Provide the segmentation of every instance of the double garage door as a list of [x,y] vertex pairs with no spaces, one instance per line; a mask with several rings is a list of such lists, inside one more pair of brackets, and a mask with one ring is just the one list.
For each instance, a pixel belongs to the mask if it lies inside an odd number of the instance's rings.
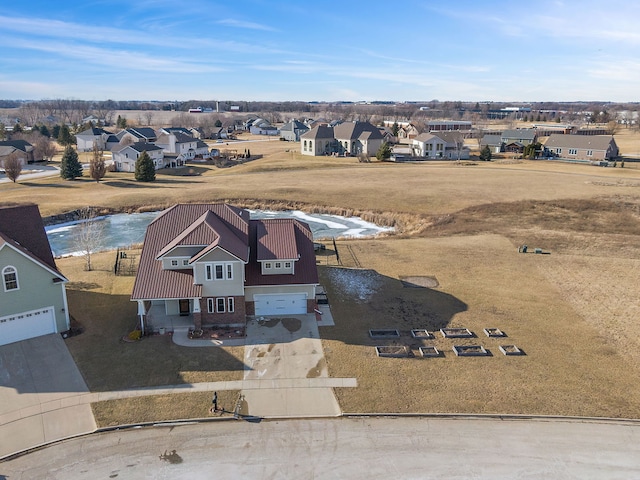
[[56,325],[54,311],[53,307],[46,308],[0,317],[0,345],[4,345],[43,335],[54,333],[56,332]]
[[254,294],[255,315],[268,315],[303,314],[307,314],[307,295],[304,293],[293,293],[289,294]]

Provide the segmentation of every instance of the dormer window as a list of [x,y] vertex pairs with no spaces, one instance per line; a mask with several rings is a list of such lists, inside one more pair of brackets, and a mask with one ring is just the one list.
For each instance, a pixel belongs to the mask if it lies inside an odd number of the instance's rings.
[[178,260],[171,260],[171,266],[176,267],[178,266]]
[[272,268],[272,264],[270,262],[266,262],[265,265],[265,269],[270,269]]
[[2,275],[4,284],[4,288],[5,292],[19,289],[19,286],[16,267],[10,266],[6,266],[2,271]]

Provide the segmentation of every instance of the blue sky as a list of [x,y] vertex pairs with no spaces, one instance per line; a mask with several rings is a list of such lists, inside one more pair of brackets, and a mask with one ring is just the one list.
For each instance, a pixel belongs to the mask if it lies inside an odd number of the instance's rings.
[[70,1],[31,0],[3,2],[0,20],[0,99],[68,98],[90,100],[288,100],[317,101],[352,100],[575,101],[579,100],[640,101],[640,2],[625,0],[568,0],[498,1],[482,0],[385,2],[374,0],[311,1],[249,0],[220,2],[211,0],[102,0]]

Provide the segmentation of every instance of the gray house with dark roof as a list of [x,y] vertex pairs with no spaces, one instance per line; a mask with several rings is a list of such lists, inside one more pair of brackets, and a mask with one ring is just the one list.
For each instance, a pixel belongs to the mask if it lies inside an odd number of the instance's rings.
[[70,327],[65,285],[68,281],[62,273],[57,269],[38,207],[34,205],[0,206],[0,280],[3,284],[0,288],[0,346],[43,335],[67,331]]
[[178,204],[164,211],[148,226],[131,299],[138,303],[138,313],[143,330],[153,330],[161,326],[171,329],[177,326],[200,329],[204,326],[221,325],[244,326],[247,316],[314,314],[318,278],[312,234],[307,224],[294,218],[251,220],[248,211],[225,204]]
[[308,126],[303,123],[295,119],[290,121],[283,125],[280,129],[280,137],[287,141],[294,141],[296,142],[300,140],[300,136],[310,130]]
[[383,143],[383,136],[378,128],[368,122],[343,122],[332,127],[325,125],[318,125],[300,137],[302,154],[315,156],[320,155],[358,155],[362,153],[370,156],[375,154]]

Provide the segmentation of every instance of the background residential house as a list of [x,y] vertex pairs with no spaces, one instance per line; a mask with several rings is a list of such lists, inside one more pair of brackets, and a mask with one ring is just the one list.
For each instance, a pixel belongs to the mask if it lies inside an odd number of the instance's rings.
[[4,167],[4,161],[11,155],[15,153],[23,166],[34,161],[34,148],[30,143],[24,140],[8,140],[4,141],[0,141],[0,167]]
[[280,135],[284,140],[296,142],[300,141],[300,136],[310,130],[308,126],[301,122],[297,120],[293,119],[285,124],[280,128]]
[[414,156],[432,159],[445,159],[456,160],[469,158],[469,148],[464,145],[464,137],[459,131],[441,131],[436,134],[432,133],[423,133],[419,135],[411,141]]
[[117,171],[124,172],[135,172],[135,164],[141,153],[145,150],[154,163],[154,165],[156,170],[165,167],[164,153],[162,148],[153,144],[141,142],[137,142],[126,146],[117,151],[113,151],[113,162]]
[[161,133],[158,138],[154,143],[157,146],[161,147],[165,153],[177,154],[177,166],[183,166],[186,161],[191,160],[196,157],[198,140],[195,138],[180,131],[175,130],[168,133]]
[[96,127],[92,127],[75,135],[76,139],[77,150],[81,152],[93,151],[94,144],[98,146],[99,149],[103,150],[107,150],[107,140],[113,133],[104,130],[104,129]]
[[139,266],[131,298],[138,304],[138,314],[144,329],[152,329],[167,324],[167,318],[183,319],[188,326],[198,329],[208,325],[245,325],[247,315],[289,315],[313,313],[316,306],[315,291],[318,281],[312,235],[308,225],[295,219],[277,219],[251,220],[248,211],[225,204],[180,204],[165,210],[147,228]]
[[619,150],[617,145],[613,136],[609,135],[597,135],[593,136],[553,134],[546,141],[544,147],[546,152],[554,157],[572,160],[591,161],[607,161],[616,159],[619,155]]
[[65,286],[68,281],[56,266],[38,207],[34,205],[0,206],[0,280],[3,284],[0,288],[0,346],[43,335],[67,331],[70,327],[69,316]]
[[485,134],[482,138],[480,144],[481,149],[488,145],[492,153],[499,153],[504,151],[504,145],[501,135],[493,134]]
[[152,143],[157,140],[157,135],[153,128],[147,127],[138,127],[134,128],[128,128],[119,132],[116,134],[122,146],[130,143],[134,143],[141,142]]
[[316,156],[321,155],[328,155],[334,153],[336,150],[333,128],[326,125],[321,124],[315,126],[309,131],[300,136],[301,152],[304,155]]

